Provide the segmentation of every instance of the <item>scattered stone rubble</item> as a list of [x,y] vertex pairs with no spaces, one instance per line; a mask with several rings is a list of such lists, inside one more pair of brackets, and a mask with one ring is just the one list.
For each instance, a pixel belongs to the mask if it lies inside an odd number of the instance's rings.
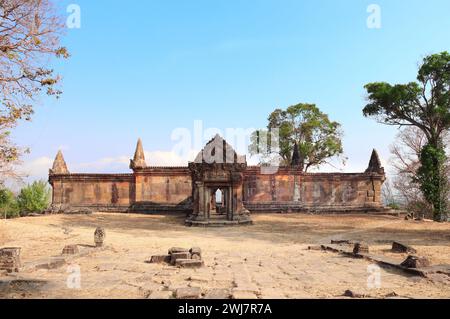
[[357,243],[353,245],[355,246],[354,247],[353,252],[355,255],[363,253],[369,253],[369,246],[367,244],[363,243]]
[[21,248],[15,247],[11,247],[7,248],[4,248],[0,249],[0,271],[4,271],[8,273],[18,272],[21,267],[21,260],[20,258]]
[[[394,258],[369,253],[369,246],[364,243],[357,243],[352,247],[349,241],[340,241],[340,244],[336,244],[337,241],[332,240],[330,245],[321,245],[322,250],[335,252],[353,258],[362,258],[377,263],[382,266],[393,267],[414,275],[425,277],[435,274],[443,274],[450,277],[450,265],[441,265],[433,266],[431,262],[428,258],[414,255],[409,255],[405,261]],[[416,253],[415,249],[409,246],[397,242],[393,242],[391,252],[408,253]],[[311,246],[308,250],[312,250],[316,248],[315,246]]]
[[400,265],[407,268],[416,269],[422,268],[429,267],[431,266],[431,262],[427,258],[410,255],[410,256],[406,257],[408,258]]
[[410,253],[414,254],[417,253],[416,249],[413,248],[407,245],[397,242],[393,242],[392,247],[392,252],[397,253]]
[[155,255],[151,257],[148,263],[167,263],[177,267],[184,268],[199,268],[205,265],[202,259],[202,253],[200,247],[194,247],[190,249],[181,248],[177,247],[174,247],[169,250],[167,255]]

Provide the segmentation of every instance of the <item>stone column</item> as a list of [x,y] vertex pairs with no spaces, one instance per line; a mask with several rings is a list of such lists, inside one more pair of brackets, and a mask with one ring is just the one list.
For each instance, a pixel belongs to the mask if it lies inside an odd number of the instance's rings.
[[198,183],[198,204],[199,202],[198,209],[198,216],[201,218],[205,218],[205,196],[204,187],[203,183]]
[[205,214],[204,215],[206,219],[208,219],[210,218],[211,204],[211,191],[209,187],[204,187],[204,199],[205,211],[204,209]]
[[300,202],[301,198],[300,191],[300,187],[299,176],[295,175],[294,176],[294,188],[293,201],[296,202]]
[[227,212],[228,220],[233,220],[234,211],[233,210],[233,200],[232,195],[233,197],[233,191],[232,193],[233,188],[232,187],[228,187],[227,192]]

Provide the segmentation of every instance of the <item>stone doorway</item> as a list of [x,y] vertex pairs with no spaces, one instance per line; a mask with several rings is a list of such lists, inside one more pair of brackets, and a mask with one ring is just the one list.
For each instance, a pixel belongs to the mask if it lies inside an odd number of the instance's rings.
[[216,186],[214,187],[208,187],[211,193],[210,197],[211,199],[211,203],[208,212],[208,218],[214,220],[230,220],[230,214],[231,210],[230,203],[231,202],[229,197],[232,192],[230,186]]
[[[249,211],[243,206],[243,174],[247,166],[245,158],[237,155],[231,147],[220,136],[216,136],[198,155],[194,162],[189,162],[189,168],[192,174],[192,190],[193,210],[186,220],[186,224],[190,226],[221,226],[230,225],[251,224],[251,219],[249,215]],[[216,162],[210,162],[210,156],[205,157],[205,149],[213,155],[222,152],[223,156],[218,157]]]

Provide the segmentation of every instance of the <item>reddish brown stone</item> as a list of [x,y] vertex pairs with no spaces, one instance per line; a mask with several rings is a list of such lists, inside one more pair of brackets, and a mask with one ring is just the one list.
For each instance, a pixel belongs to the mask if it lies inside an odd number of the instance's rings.
[[152,256],[148,262],[149,263],[170,263],[171,261],[171,255],[154,255],[156,256]]
[[175,266],[183,268],[199,268],[204,266],[204,265],[203,261],[199,260],[189,259],[177,259],[175,265]]
[[[195,161],[183,167],[148,167],[146,163],[141,140],[137,145],[135,155],[130,165],[134,172],[127,174],[70,174],[61,152],[58,154],[49,178],[53,191],[52,212],[110,211],[115,212],[168,212],[181,211],[192,214],[186,223],[204,225],[206,221],[221,218],[229,222],[223,225],[237,225],[251,222],[249,211],[283,212],[316,211],[348,212],[382,210],[381,188],[386,176],[375,151],[373,153],[367,171],[356,174],[332,173],[317,173],[305,174],[297,165],[274,167],[247,166],[245,157],[238,155],[219,135],[208,143]],[[212,193],[220,186],[224,191],[228,202],[224,202],[217,211],[214,206]],[[219,154],[223,151],[225,163],[208,163],[202,158],[204,154]],[[206,196],[208,200],[200,200]]]
[[431,261],[424,257],[413,256],[411,255],[407,257],[407,258],[401,265],[401,266],[414,269],[423,268],[431,266]]
[[179,259],[190,260],[191,258],[191,254],[188,252],[183,252],[181,253],[172,253],[171,256],[171,261],[170,261],[172,265],[175,265],[177,260]]
[[168,252],[169,255],[175,253],[184,253],[189,252],[189,249],[177,247],[173,247],[169,249]]
[[369,246],[367,244],[363,243],[355,243],[353,252],[354,254],[369,253]]
[[418,252],[413,248],[407,245],[397,242],[393,242],[392,247],[392,252],[399,253],[410,253],[414,254]]

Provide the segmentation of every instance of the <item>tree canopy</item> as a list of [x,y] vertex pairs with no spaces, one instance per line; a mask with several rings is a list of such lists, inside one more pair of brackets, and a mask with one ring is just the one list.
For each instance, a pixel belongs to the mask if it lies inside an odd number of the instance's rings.
[[442,136],[443,132],[450,128],[450,55],[447,51],[442,53],[429,56],[424,58],[423,62],[418,71],[417,82],[412,82],[405,84],[398,84],[392,85],[385,82],[368,83],[365,87],[368,93],[368,103],[363,110],[364,116],[376,118],[380,123],[391,125],[404,126],[415,126],[422,130],[430,142],[437,143]]
[[267,157],[275,152],[275,148],[270,144],[271,138],[267,138],[269,144],[267,148],[261,147],[262,136],[270,136],[277,128],[279,136],[277,155],[282,158],[282,164],[287,165],[291,164],[295,146],[297,145],[299,158],[299,166],[303,168],[306,173],[311,167],[316,167],[329,162],[332,157],[343,155],[342,136],[343,134],[339,123],[330,120],[327,114],[321,112],[315,104],[308,104],[302,103],[288,107],[286,110],[281,109],[277,109],[269,115],[267,130],[263,130],[257,131],[252,134],[251,143],[249,150],[252,155],[260,154]]
[[47,66],[48,62],[52,57],[61,58],[68,58],[68,53],[65,47],[60,46],[59,41],[64,25],[62,18],[56,13],[50,0],[0,0],[0,171],[4,177],[11,168],[11,164],[18,160],[21,150],[12,143],[10,136],[10,130],[15,127],[20,120],[31,120],[35,104],[41,93],[58,97],[61,93],[58,84],[61,78]]
[[420,166],[414,181],[418,183],[425,198],[431,204],[436,220],[446,220],[448,211],[447,195],[449,191],[446,164],[445,146],[443,142],[443,137],[450,128],[450,55],[447,51],[425,57],[418,70],[417,81],[404,84],[391,84],[384,82],[369,83],[365,87],[368,93],[368,103],[363,110],[364,116],[374,118],[381,123],[389,125],[418,127],[426,137],[427,141],[420,151]]

